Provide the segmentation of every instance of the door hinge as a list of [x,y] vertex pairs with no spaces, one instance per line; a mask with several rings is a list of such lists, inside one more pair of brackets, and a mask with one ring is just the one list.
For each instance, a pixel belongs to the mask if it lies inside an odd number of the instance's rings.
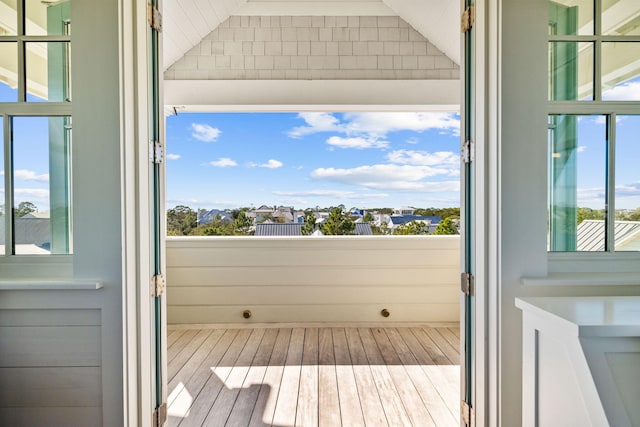
[[475,6],[476,5],[472,4],[466,8],[461,17],[461,33],[465,33],[470,30],[473,26],[475,22]]
[[475,145],[473,141],[471,140],[466,140],[462,143],[461,152],[461,156],[462,160],[465,164],[473,162],[475,154],[474,153],[475,149]]
[[149,26],[158,32],[162,32],[162,13],[158,10],[157,6],[147,3],[147,19]]
[[474,296],[475,294],[475,277],[471,273],[463,272],[461,275],[461,290],[465,295]]
[[475,427],[475,413],[473,407],[468,403],[464,401],[461,401],[461,419],[465,425],[471,427]]
[[158,141],[151,141],[150,146],[150,151],[149,155],[151,163],[157,164],[161,164],[164,160],[164,148],[162,144]]
[[167,406],[166,401],[159,406],[159,407],[155,409],[152,416],[153,416],[153,427],[159,427],[163,426],[167,419]]
[[166,282],[164,276],[161,274],[157,274],[152,277],[151,282],[152,293],[151,297],[159,297],[164,294]]

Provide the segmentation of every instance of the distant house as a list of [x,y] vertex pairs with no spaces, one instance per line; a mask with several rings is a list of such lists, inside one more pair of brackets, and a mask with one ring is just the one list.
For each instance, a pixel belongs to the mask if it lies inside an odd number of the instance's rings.
[[[604,251],[605,247],[605,220],[585,220],[577,226],[577,251]],[[615,247],[615,251],[636,251],[640,250],[640,221],[615,221],[614,231]]]
[[393,213],[393,215],[414,215],[416,208],[410,207],[404,206],[406,207],[394,208]]
[[413,221],[417,222],[421,222],[429,227],[429,233],[433,233],[437,227],[441,220],[441,216],[430,216],[408,215],[390,215],[387,224],[387,228],[392,231],[398,227]]
[[218,215],[223,222],[232,222],[233,219],[230,213],[222,210],[212,209],[213,210],[202,212],[198,212],[197,220],[198,224],[206,224],[211,223]]

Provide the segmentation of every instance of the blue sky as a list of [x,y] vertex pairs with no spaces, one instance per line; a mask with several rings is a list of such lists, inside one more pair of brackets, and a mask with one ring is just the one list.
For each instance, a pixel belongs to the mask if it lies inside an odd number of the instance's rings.
[[196,208],[230,208],[244,206],[287,205],[299,208],[332,206],[343,204],[348,207],[397,207],[401,206],[434,207],[459,206],[459,115],[452,113],[182,113],[167,117],[167,207],[183,204]]
[[[230,208],[255,205],[292,205],[298,208],[344,204],[348,207],[394,207],[408,205],[419,207],[438,207],[459,206],[459,116],[452,113],[219,113],[196,114],[182,113],[167,117],[167,207],[185,203],[194,208]],[[15,200],[35,203],[41,211],[48,211],[49,175],[47,146],[48,134],[46,118],[20,118],[14,133]],[[605,127],[602,116],[584,116],[579,119],[578,180],[578,205],[601,209],[604,202]],[[634,209],[640,207],[640,116],[619,116],[617,127],[616,182],[616,209]],[[640,82],[638,78],[604,93],[614,99],[640,100]],[[0,83],[0,100],[16,99],[15,91]],[[4,198],[4,168],[0,168],[0,197]]]

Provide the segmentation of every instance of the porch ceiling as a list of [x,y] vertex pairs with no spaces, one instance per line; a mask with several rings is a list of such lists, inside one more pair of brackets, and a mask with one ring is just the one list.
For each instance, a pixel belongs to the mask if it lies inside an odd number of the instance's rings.
[[163,64],[165,71],[231,15],[256,16],[399,16],[407,22],[453,61],[460,64],[459,1],[425,0],[164,0],[163,21]]

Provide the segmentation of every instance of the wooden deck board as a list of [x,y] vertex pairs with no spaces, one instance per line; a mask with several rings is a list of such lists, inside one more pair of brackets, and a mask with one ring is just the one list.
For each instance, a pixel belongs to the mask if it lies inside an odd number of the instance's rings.
[[169,354],[169,426],[274,426],[278,427],[355,426],[391,426],[402,425],[446,427],[458,425],[459,389],[459,350],[454,344],[458,341],[459,329],[438,327],[386,328],[320,327],[226,329],[220,328],[177,328],[168,330]]

